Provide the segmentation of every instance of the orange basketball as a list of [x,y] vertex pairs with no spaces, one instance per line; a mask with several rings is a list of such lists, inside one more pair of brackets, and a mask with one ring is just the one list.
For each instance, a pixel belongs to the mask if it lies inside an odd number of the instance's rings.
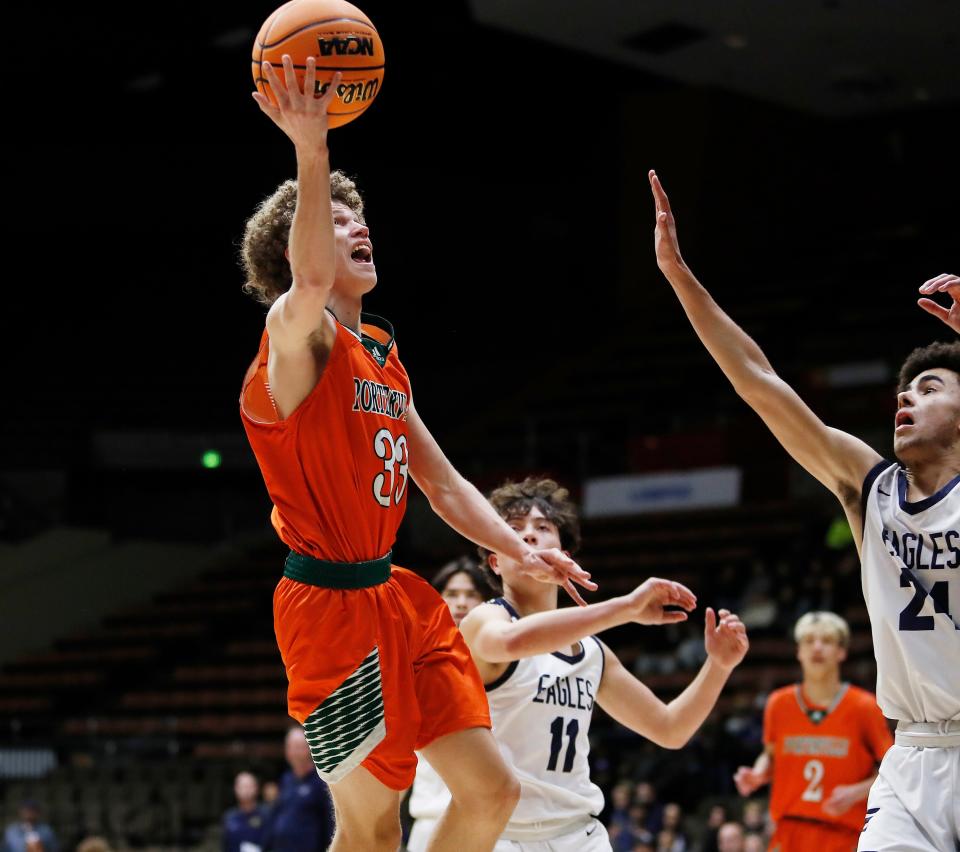
[[252,56],[252,71],[256,88],[276,104],[276,99],[261,69],[262,63],[270,63],[283,80],[282,55],[290,54],[296,71],[298,83],[302,89],[307,57],[315,56],[317,69],[315,97],[322,95],[336,71],[343,72],[336,99],[331,102],[329,110],[331,129],[350,122],[367,109],[380,91],[384,74],[384,53],[380,38],[370,19],[359,9],[344,0],[290,0],[272,13],[264,23],[255,39]]

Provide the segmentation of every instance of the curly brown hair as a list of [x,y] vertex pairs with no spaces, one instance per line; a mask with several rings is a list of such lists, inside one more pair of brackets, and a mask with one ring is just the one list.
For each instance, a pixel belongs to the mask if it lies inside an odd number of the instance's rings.
[[948,369],[955,373],[960,381],[960,341],[947,342],[936,342],[926,346],[914,349],[907,358],[900,369],[898,380],[898,392],[904,391],[919,374],[927,370],[939,368]]
[[[561,548],[573,554],[581,547],[578,506],[569,498],[569,490],[562,487],[555,481],[547,478],[528,477],[519,483],[508,481],[493,491],[488,498],[495,510],[506,520],[525,517],[533,507],[538,508],[548,520],[557,526]],[[483,565],[488,565],[489,551],[479,546],[478,550]]]
[[[246,222],[242,246],[241,261],[246,277],[243,290],[262,304],[272,305],[292,284],[292,272],[285,254],[297,201],[297,181],[287,180],[259,205],[254,213]],[[343,203],[353,211],[360,222],[364,222],[364,203],[354,181],[338,169],[330,174],[331,199]]]

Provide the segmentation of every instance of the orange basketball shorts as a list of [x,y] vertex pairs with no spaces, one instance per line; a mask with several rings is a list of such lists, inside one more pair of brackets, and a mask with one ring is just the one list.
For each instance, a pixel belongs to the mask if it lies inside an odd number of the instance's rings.
[[303,725],[319,775],[329,783],[336,783],[360,764],[388,787],[403,791],[413,782],[417,760],[414,751],[449,733],[470,728],[491,726],[486,695],[479,673],[444,601],[428,582],[408,570],[389,565],[389,579],[363,588],[331,588],[293,579],[286,573],[274,592],[274,628],[288,678],[288,713]]
[[783,817],[777,823],[769,848],[770,852],[856,852],[860,832],[847,826],[812,820]]

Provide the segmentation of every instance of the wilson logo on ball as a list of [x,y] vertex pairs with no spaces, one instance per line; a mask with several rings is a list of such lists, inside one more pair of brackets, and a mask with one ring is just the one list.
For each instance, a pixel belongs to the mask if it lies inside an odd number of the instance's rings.
[[[379,79],[374,78],[370,80],[347,83],[341,83],[337,89],[337,95],[344,104],[349,104],[355,102],[363,102],[372,100],[376,96],[379,86]],[[318,81],[315,88],[316,94],[322,97],[329,85],[329,81],[322,84]]]
[[373,56],[375,51],[373,39],[369,37],[348,36],[343,38],[335,37],[330,39],[318,38],[319,56],[329,56],[334,53],[339,56],[346,55],[358,55]]

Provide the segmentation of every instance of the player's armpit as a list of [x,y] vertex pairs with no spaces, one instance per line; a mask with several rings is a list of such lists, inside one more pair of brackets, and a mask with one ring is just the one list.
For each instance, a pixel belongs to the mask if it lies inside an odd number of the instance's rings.
[[329,297],[329,289],[294,285],[291,289],[279,297],[269,310],[266,322],[272,348],[289,354],[324,351],[329,352],[333,345],[337,333],[335,321],[326,310],[326,304]]

